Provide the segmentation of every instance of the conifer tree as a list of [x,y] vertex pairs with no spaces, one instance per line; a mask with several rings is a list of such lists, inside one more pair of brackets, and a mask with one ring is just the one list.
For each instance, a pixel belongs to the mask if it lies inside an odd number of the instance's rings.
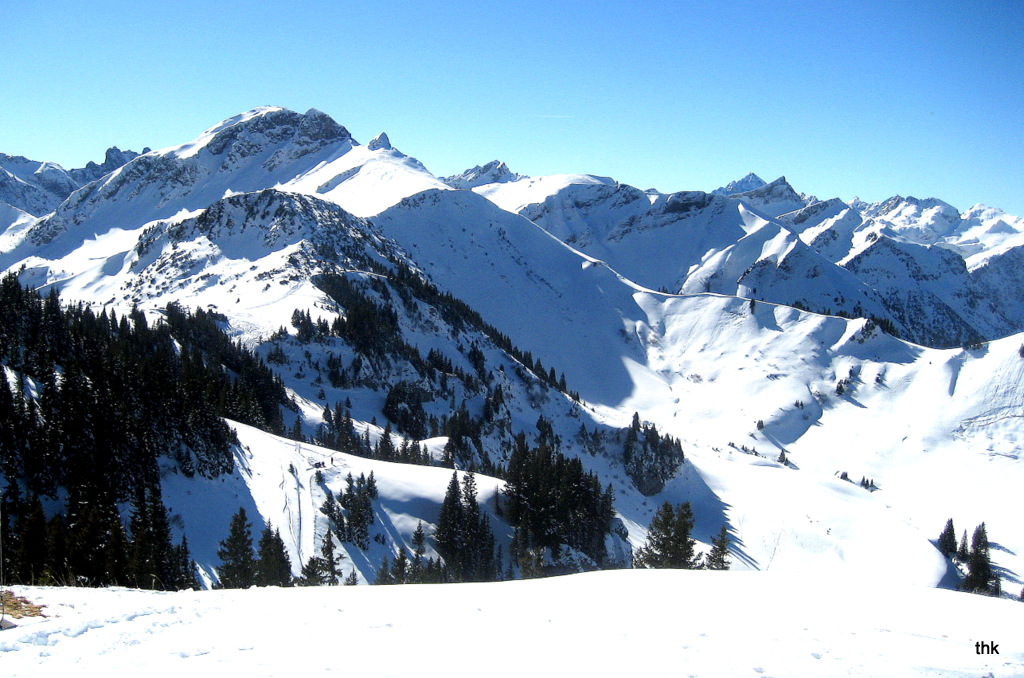
[[[14,530],[17,538],[13,543],[5,537],[7,544],[7,552],[14,554],[14,567],[10,567],[11,563],[4,563],[5,567],[14,574],[18,581],[25,584],[35,584],[42,583],[49,558],[49,546],[47,537],[46,520],[42,504],[38,497],[34,496],[29,502],[26,512],[20,516]],[[8,505],[3,507],[6,517],[9,513]]]
[[434,536],[437,546],[437,552],[450,567],[456,560],[464,545],[463,520],[463,508],[461,498],[461,493],[457,473],[453,472],[452,476],[442,503]]
[[338,560],[335,554],[332,531],[328,530],[325,535],[322,543],[321,552],[321,559],[323,571],[322,582],[329,585],[338,585],[339,581],[339,575]]
[[301,568],[301,573],[299,581],[299,586],[318,586],[323,584],[323,562],[321,558],[316,556],[311,556]]
[[414,549],[414,562],[422,559],[422,558],[425,553],[425,545],[426,537],[422,521],[419,521],[416,530],[413,535],[411,542]]
[[957,550],[957,546],[954,527],[952,518],[949,518],[946,524],[938,539],[938,548],[942,554],[948,558],[953,556]]
[[693,526],[693,517],[689,502],[684,503],[673,510],[671,503],[665,502],[658,510],[650,525],[647,542],[638,550],[633,563],[638,567],[692,569],[698,564],[698,558],[694,555],[695,541],[689,536]]
[[187,541],[187,537],[183,535],[181,543],[176,549],[177,574],[175,587],[179,590],[195,589],[200,587],[196,577],[196,566],[191,557]]
[[380,565],[375,575],[374,585],[389,585],[395,583],[392,578],[390,563],[388,557],[386,555]]
[[967,532],[965,528],[956,555],[958,561],[965,564],[968,562],[970,553],[968,545]]
[[729,569],[730,562],[728,556],[728,534],[726,526],[723,524],[717,536],[712,539],[712,547],[706,559],[705,567],[710,570],[725,570]]
[[394,584],[403,584],[408,583],[410,571],[410,565],[408,557],[403,547],[399,546],[398,553],[391,567],[391,577]]
[[248,588],[254,584],[256,571],[251,532],[252,525],[248,520],[244,508],[240,507],[238,512],[233,516],[230,524],[228,537],[219,544],[218,555],[223,565],[218,572],[221,588]]
[[258,558],[256,564],[256,585],[261,586],[286,586],[290,584],[292,577],[290,560],[285,546],[279,531],[268,522],[261,535],[258,545]]
[[[73,487],[67,501],[69,518],[66,524],[66,562],[68,574],[78,581],[94,586],[127,584],[129,567],[127,538],[115,504],[107,493],[101,492],[93,495]],[[95,496],[95,504],[84,500],[86,496]]]
[[46,578],[54,583],[65,584],[72,580],[71,568],[69,558],[67,531],[66,523],[63,516],[59,514],[47,521],[47,561],[45,569]]
[[424,572],[424,564],[423,557],[425,553],[425,545],[426,537],[422,521],[419,521],[412,538],[412,544],[414,551],[413,558],[410,567],[411,572],[410,577],[414,583],[418,583],[422,581]]
[[170,525],[166,509],[163,504],[158,485],[148,488],[139,487],[130,520],[131,539],[131,550],[129,558],[131,577],[136,587],[162,590],[175,590],[179,587],[180,573],[180,566],[175,548],[171,542]]
[[977,526],[972,536],[971,550],[967,561],[968,567],[968,573],[963,585],[966,590],[976,592],[988,592],[993,575],[990,558],[990,549],[984,522]]

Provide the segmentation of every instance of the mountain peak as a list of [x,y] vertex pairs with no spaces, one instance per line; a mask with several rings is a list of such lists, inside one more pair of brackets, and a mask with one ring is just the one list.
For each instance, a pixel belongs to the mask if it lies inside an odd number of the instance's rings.
[[714,195],[715,194],[728,196],[755,190],[768,184],[758,176],[751,172],[746,175],[741,179],[733,181],[728,184],[713,191]]
[[897,195],[879,204],[870,206],[861,213],[904,240],[924,244],[930,244],[954,233],[961,227],[961,215],[956,208],[941,200],[934,198],[919,199],[912,196],[905,197]]
[[392,146],[386,133],[382,132],[369,142],[368,147],[370,151],[383,150],[392,150]]
[[487,184],[504,183],[514,182],[528,177],[512,172],[503,161],[494,160],[482,166],[476,166],[457,175],[453,175],[442,179],[442,181],[453,188],[460,189],[470,189]]
[[140,153],[129,150],[122,151],[115,145],[106,150],[103,163],[99,164],[93,161],[89,161],[84,168],[70,170],[68,174],[81,186],[100,178],[121,167],[140,155],[147,153],[152,149],[147,147]]
[[351,138],[350,134],[346,128],[335,121],[329,115],[311,107],[305,114],[301,116],[296,133],[296,141],[301,144],[337,141]]
[[311,109],[303,114],[279,107],[259,107],[227,119],[208,130],[196,140],[167,150],[184,159],[192,157],[204,149],[213,155],[222,155],[227,151],[240,157],[248,157],[258,153],[261,148],[278,145],[290,141],[299,156],[334,143],[352,141],[352,137],[346,128],[336,122],[328,115],[316,109]]
[[816,201],[814,197],[799,195],[783,176],[767,184],[741,193],[733,194],[729,197],[737,199],[750,207],[766,216],[774,218],[786,213],[803,208]]

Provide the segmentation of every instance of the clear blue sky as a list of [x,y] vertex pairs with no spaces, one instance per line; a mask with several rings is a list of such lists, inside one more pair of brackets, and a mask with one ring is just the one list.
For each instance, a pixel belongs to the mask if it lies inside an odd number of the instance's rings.
[[3,53],[0,151],[75,167],[101,158],[107,146],[158,148],[190,140],[222,119],[260,105],[323,109],[365,143],[380,131],[440,176],[497,158],[530,175],[572,172],[606,175],[641,188],[711,190],[752,170],[768,181],[784,173],[796,189],[819,196],[881,200],[895,194],[939,197],[964,210],[979,201],[1024,216],[1024,4],[1018,0],[931,1],[675,2],[341,2],[105,1],[49,3],[6,0],[0,8]]

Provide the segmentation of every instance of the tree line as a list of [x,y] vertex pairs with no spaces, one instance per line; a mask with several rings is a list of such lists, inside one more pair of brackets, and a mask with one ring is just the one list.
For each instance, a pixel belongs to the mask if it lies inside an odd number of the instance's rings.
[[[45,295],[21,285],[14,273],[0,279],[0,461],[3,488],[4,568],[26,583],[71,582],[101,584],[122,583],[159,588],[193,585],[186,575],[187,544],[171,545],[160,493],[161,463],[187,476],[215,477],[232,471],[235,434],[222,418],[229,417],[269,430],[280,429],[280,406],[290,404],[282,382],[253,354],[224,335],[214,314],[167,305],[162,320],[151,324],[138,308],[123,316],[76,303],[63,308],[55,287]],[[46,498],[50,517],[42,509]]]

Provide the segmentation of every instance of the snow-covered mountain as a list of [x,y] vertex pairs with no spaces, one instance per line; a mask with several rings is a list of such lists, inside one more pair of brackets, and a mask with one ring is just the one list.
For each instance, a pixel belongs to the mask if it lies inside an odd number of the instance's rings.
[[476,166],[459,174],[443,178],[444,183],[455,189],[472,189],[478,186],[489,184],[497,184],[518,181],[529,177],[512,172],[503,161],[494,160],[482,166]]
[[0,153],[0,202],[38,217],[51,211],[77,189],[113,171],[140,154],[130,151],[122,151],[114,146],[106,151],[104,163],[100,164],[89,162],[85,168],[66,170],[54,163],[33,161],[20,156],[11,156]]
[[[836,198],[823,201],[798,193],[782,178],[744,192],[658,194],[589,175],[562,175],[515,182],[477,185],[473,190],[506,209],[522,214],[561,240],[648,288],[688,293],[711,292],[739,295],[823,312],[875,318],[905,339],[941,348],[1000,337],[1024,330],[1010,304],[998,303],[989,290],[1011,290],[1015,275],[1006,263],[1013,257],[994,259],[1022,242],[1013,217],[979,206],[963,221],[942,201],[895,198],[884,203],[852,207]],[[886,257],[879,267],[865,263],[883,251],[904,251],[904,257]],[[749,176],[733,184],[741,188],[754,182]],[[956,263],[971,252],[969,268]],[[973,270],[991,265],[982,275]]]
[[803,208],[818,201],[812,196],[805,196],[797,193],[783,176],[768,184],[740,193],[734,196],[759,213],[767,216],[774,217]]
[[[107,149],[103,162],[98,164],[91,161],[83,168],[69,170],[68,174],[80,187],[97,180],[126,164],[140,155],[140,153],[129,150],[121,150],[115,146]],[[150,153],[151,148],[145,147],[141,154]]]
[[749,173],[741,179],[732,181],[725,186],[719,188],[712,191],[714,194],[729,196],[743,193],[761,188],[768,184],[754,173]]
[[324,197],[358,214],[376,213],[409,194],[431,187],[444,186],[417,162],[382,142],[361,148],[345,128],[315,109],[303,114],[276,108],[260,108],[226,120],[187,144],[147,153],[75,192],[28,231],[25,253],[44,246],[50,253],[65,253],[82,240],[82,234],[101,234],[113,228],[134,229],[151,221],[199,210],[228,195],[275,187]]
[[[937,201],[868,207],[803,197],[782,179],[733,194],[645,192],[593,174],[522,178],[498,164],[443,181],[380,135],[364,147],[324,113],[259,108],[223,121],[187,144],[142,154],[72,193],[46,213],[0,209],[0,270],[21,270],[21,282],[124,315],[136,307],[156,319],[170,301],[215,312],[227,330],[276,367],[296,402],[299,429],[311,436],[326,419],[324,411],[348,400],[358,431],[376,444],[385,434],[384,404],[400,382],[416,386],[426,418],[465,412],[483,423],[478,440],[456,453],[461,466],[505,463],[517,433],[535,438],[549,422],[564,451],[613,488],[619,530],[609,546],[622,563],[644,541],[653,512],[663,501],[693,503],[699,549],[726,523],[736,569],[823,573],[834,581],[855,576],[904,584],[949,585],[957,576],[932,543],[949,516],[964,528],[985,521],[1006,590],[1020,584],[1024,538],[1012,501],[1023,474],[1017,443],[1023,434],[1021,305],[1006,304],[1018,294],[1021,220],[981,206],[956,219]],[[215,576],[217,545],[238,505],[282,528],[296,569],[327,531],[318,505],[348,474],[374,472],[381,489],[372,548],[347,550],[348,568],[368,581],[383,556],[409,544],[418,521],[433,525],[450,471],[368,460],[282,439],[240,424],[235,473],[216,480],[166,476],[164,497],[208,578]],[[621,434],[634,414],[681,440],[686,457],[658,489],[641,493],[624,457]],[[368,307],[383,310],[371,327],[391,348],[373,356],[353,338],[302,329],[296,310],[330,326]],[[418,440],[438,459],[456,435],[414,435],[393,430],[396,444]],[[498,479],[480,476],[481,503],[492,501]],[[916,339],[912,344],[882,333],[882,323]],[[332,275],[348,281],[341,295],[323,281]],[[494,509],[499,543],[510,535]],[[873,490],[840,477],[873,479]]]

